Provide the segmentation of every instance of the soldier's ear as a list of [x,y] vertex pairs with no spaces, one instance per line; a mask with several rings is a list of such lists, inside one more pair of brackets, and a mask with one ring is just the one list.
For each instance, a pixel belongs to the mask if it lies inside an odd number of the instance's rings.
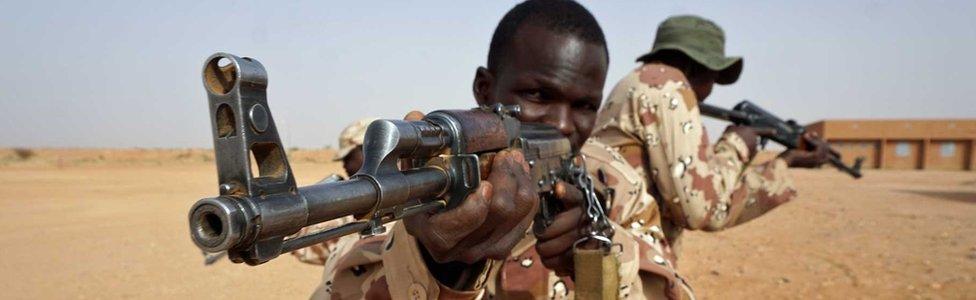
[[492,92],[495,81],[493,74],[484,67],[477,68],[472,87],[473,94],[479,106],[488,105],[495,103]]

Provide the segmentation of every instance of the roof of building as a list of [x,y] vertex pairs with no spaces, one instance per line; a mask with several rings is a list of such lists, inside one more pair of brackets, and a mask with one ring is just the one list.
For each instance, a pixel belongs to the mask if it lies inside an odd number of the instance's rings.
[[808,130],[816,131],[828,139],[967,139],[976,139],[976,119],[864,119],[860,120],[850,119],[842,120],[825,120],[816,122],[807,126]]

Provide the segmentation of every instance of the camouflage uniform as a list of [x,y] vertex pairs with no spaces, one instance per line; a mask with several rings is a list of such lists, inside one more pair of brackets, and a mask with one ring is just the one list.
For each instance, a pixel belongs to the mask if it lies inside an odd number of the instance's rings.
[[[354,150],[363,144],[366,128],[376,118],[365,118],[357,121],[349,125],[340,133],[339,142],[339,148],[332,161],[341,161]],[[315,265],[327,265],[329,259],[335,257],[345,249],[339,249],[342,239],[332,240],[308,247],[292,251],[291,254],[295,256],[299,261]],[[351,216],[342,218],[321,223],[306,227],[300,230],[295,236],[305,235],[326,229],[333,228],[356,220]],[[328,182],[344,180],[344,178],[339,174],[334,173],[319,182]],[[323,284],[316,289],[313,299],[317,295],[325,292],[325,285]],[[327,271],[324,276],[328,275]]]
[[[425,299],[573,299],[573,283],[570,278],[557,276],[543,265],[535,249],[535,237],[527,232],[525,237],[515,248],[510,258],[503,261],[488,261],[472,291],[460,291],[444,286],[431,275],[423,259],[416,239],[407,233],[402,223],[392,223],[392,229],[388,235],[373,236],[363,239],[356,235],[346,236],[339,240],[336,247],[326,265],[324,289],[312,296],[317,299],[358,299],[362,298]],[[651,241],[660,238],[649,233],[638,235],[615,225],[617,232],[613,240],[624,250],[619,252],[621,287],[618,292],[621,299],[677,299],[690,293],[667,260],[663,249]]]
[[[718,230],[746,222],[795,197],[796,193],[785,172],[787,163],[779,158],[763,164],[752,164],[753,154],[738,134],[726,131],[714,145],[709,145],[698,107],[698,100],[681,71],[663,64],[647,63],[627,75],[613,90],[596,123],[596,129],[581,151],[587,157],[588,168],[600,189],[608,192],[609,216],[616,230],[613,241],[620,246],[620,288],[618,293],[621,298],[660,299],[693,298],[690,287],[676,274],[677,246],[682,229]],[[536,238],[528,233],[505,261],[488,261],[473,291],[456,291],[441,285],[428,271],[415,239],[407,233],[402,224],[395,224],[390,234],[362,239],[351,236],[340,241],[326,267],[327,293],[317,294],[323,298],[465,299],[478,298],[518,298],[555,299],[572,298],[572,279],[557,277],[542,265],[534,246]],[[663,22],[653,51],[681,49],[693,58],[708,63],[710,69],[722,71],[716,82],[726,84],[736,81],[742,65],[741,58],[716,57],[717,51],[724,47],[724,37],[719,28],[709,21],[693,16],[680,16]],[[704,47],[684,47],[704,40]]]
[[739,135],[726,131],[714,145],[709,145],[706,131],[702,124],[697,99],[683,74],[675,68],[660,63],[647,63],[627,75],[612,91],[596,123],[597,128],[582,151],[590,156],[588,165],[591,175],[612,192],[610,216],[636,236],[643,236],[656,252],[649,253],[642,251],[640,255],[656,255],[660,253],[668,266],[675,268],[677,259],[676,248],[683,229],[719,230],[746,222],[795,197],[796,193],[791,180],[786,174],[786,162],[778,158],[762,164],[751,164],[753,155]]
[[[358,299],[362,298],[429,299],[441,298],[456,299],[497,298],[572,299],[573,283],[571,279],[558,277],[543,265],[535,249],[536,238],[529,231],[513,250],[512,255],[504,261],[488,261],[472,291],[458,291],[441,285],[429,272],[421,255],[418,242],[407,233],[403,224],[395,222],[387,225],[390,233],[363,238],[359,235],[351,235],[292,253],[309,261],[325,265],[324,281],[311,298],[318,299]],[[667,249],[660,242],[664,237],[658,227],[651,227],[647,230],[626,229],[614,224],[617,233],[613,240],[624,250],[619,252],[621,287],[618,294],[624,299],[630,298],[641,299],[678,298],[691,292],[676,274]],[[610,218],[617,223],[630,224],[638,220],[648,219],[660,225],[660,218],[645,218],[642,214],[658,210],[639,209],[646,205],[657,205],[646,192],[637,198],[614,202]],[[584,149],[590,162],[609,167],[601,173],[604,178],[639,178],[622,161],[614,159],[616,154],[605,147],[594,147],[595,143],[587,143]],[[617,187],[618,194],[639,194],[643,189]],[[324,223],[327,228],[353,220],[348,217],[341,220]],[[645,203],[635,208],[631,201]]]
[[[312,298],[327,299],[389,298],[396,299],[478,299],[482,298],[515,299],[573,299],[573,280],[559,277],[543,265],[535,249],[535,236],[528,232],[512,251],[512,255],[504,261],[488,261],[472,291],[457,291],[442,285],[429,273],[415,238],[408,234],[403,224],[396,222],[387,225],[393,228],[388,235],[374,236],[363,239],[356,235],[344,237],[338,241],[327,264],[323,289],[316,293]],[[599,166],[597,175],[604,179],[625,179],[634,184],[630,185],[607,184],[607,180],[601,181],[602,187],[614,187],[616,195],[629,195],[613,202],[611,218],[617,233],[612,239],[623,250],[617,253],[621,266],[619,270],[621,287],[618,292],[621,299],[691,299],[691,290],[675,272],[674,260],[660,229],[661,219],[654,198],[641,187],[643,180],[612,148],[601,146],[596,142],[589,142],[583,147],[589,162]],[[627,229],[616,224],[629,224]]]
[[[751,160],[754,155],[740,136],[728,130],[711,146],[701,120],[698,98],[682,70],[657,60],[677,52],[699,65],[715,72],[717,84],[733,84],[741,73],[743,62],[742,57],[727,57],[724,53],[725,34],[715,22],[696,16],[672,16],[660,24],[652,50],[637,60],[644,63],[625,77],[614,87],[596,122],[596,129],[591,136],[592,148],[605,148],[627,164],[590,166],[591,170],[612,190],[635,189],[634,182],[640,182],[638,188],[651,197],[615,193],[613,207],[633,205],[632,210],[654,210],[634,215],[651,216],[628,226],[637,230],[663,231],[665,247],[676,251],[682,229],[719,230],[746,222],[795,197],[796,192],[786,172],[787,162],[778,158],[762,164],[753,164]],[[624,165],[636,178],[616,178],[599,173]],[[671,254],[672,264],[677,255]]]
[[[339,149],[333,158],[333,161],[341,161],[354,150],[363,144],[366,128],[377,118],[365,118],[356,121],[344,128],[339,137]],[[336,240],[324,242],[320,244],[292,251],[291,254],[303,262],[316,265],[324,265],[330,255],[335,250]],[[325,229],[332,228],[354,221],[354,217],[349,216],[342,218],[325,222],[306,227],[299,231],[295,236],[304,235]],[[326,182],[344,180],[342,176],[334,173],[319,182]]]

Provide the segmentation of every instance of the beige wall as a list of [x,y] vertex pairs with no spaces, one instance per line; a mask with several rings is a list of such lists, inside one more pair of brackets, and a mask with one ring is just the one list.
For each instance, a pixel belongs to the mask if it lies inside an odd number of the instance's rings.
[[807,126],[807,130],[821,135],[839,152],[846,163],[852,163],[856,157],[865,157],[863,168],[905,169],[972,170],[976,170],[976,119],[934,119],[930,120],[828,120],[814,123]]
[[921,168],[921,159],[922,141],[902,140],[890,140],[885,143],[884,148],[884,167],[887,169],[917,169]]
[[976,138],[976,120],[830,120],[811,124],[808,128],[821,134],[826,137],[837,139],[969,139]]
[[969,141],[953,140],[937,140],[929,142],[927,151],[925,151],[926,161],[926,169],[949,170],[964,170],[968,167],[970,152],[970,145]]
[[842,140],[840,141],[830,141],[831,146],[841,154],[842,161],[849,165],[853,164],[857,157],[865,157],[863,168],[879,168],[878,151],[879,141],[861,140]]

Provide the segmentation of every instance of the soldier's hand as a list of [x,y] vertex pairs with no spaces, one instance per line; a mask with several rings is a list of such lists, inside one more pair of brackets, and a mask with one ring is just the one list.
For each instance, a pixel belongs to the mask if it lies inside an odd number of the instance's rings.
[[554,271],[560,276],[568,276],[573,274],[573,246],[576,241],[583,237],[580,228],[583,212],[581,205],[585,200],[584,194],[578,188],[564,182],[558,182],[555,188],[555,196],[563,203],[564,210],[555,216],[553,222],[541,233],[536,234],[537,240],[536,249],[546,267]]
[[487,180],[481,182],[479,188],[456,207],[450,210],[434,214],[423,214],[410,217],[404,220],[407,231],[415,237],[437,263],[443,263],[455,261],[471,264],[487,259],[505,259],[514,247],[523,237],[538,209],[539,199],[536,186],[529,175],[529,167],[521,151],[505,150],[496,154],[492,162]]
[[751,127],[747,126],[731,125],[726,128],[726,133],[731,132],[736,133],[745,143],[749,151],[750,159],[756,155],[759,137],[761,134]]
[[807,148],[803,149],[794,149],[788,150],[780,154],[780,158],[784,159],[790,167],[811,168],[816,168],[828,162],[830,155],[830,149],[828,144],[818,137],[816,133],[812,132],[806,132],[802,137]]

